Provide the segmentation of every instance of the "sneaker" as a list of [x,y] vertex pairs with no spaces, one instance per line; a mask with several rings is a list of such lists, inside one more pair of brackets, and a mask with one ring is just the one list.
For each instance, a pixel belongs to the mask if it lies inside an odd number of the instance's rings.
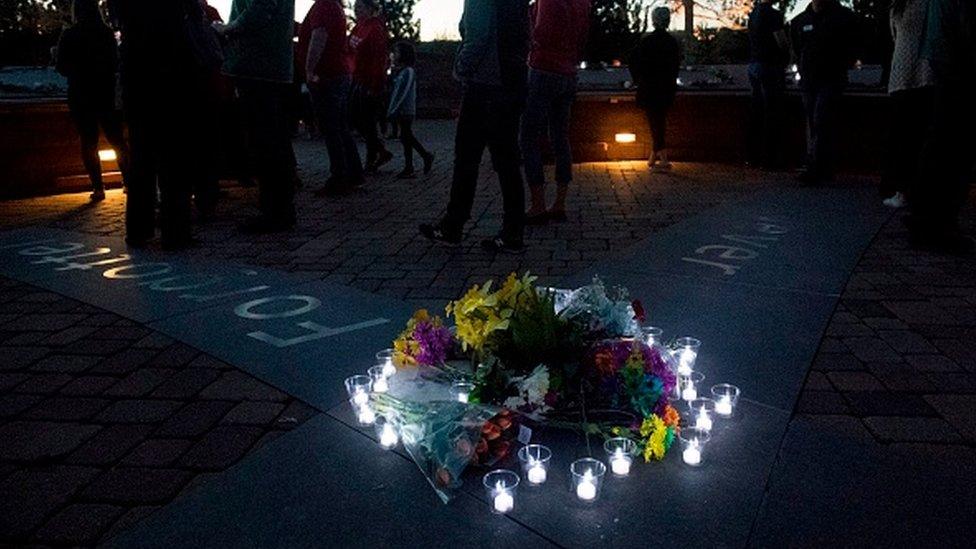
[[428,175],[432,170],[435,155],[434,153],[430,153],[425,157],[423,159],[424,164],[423,169],[423,174]]
[[416,178],[416,172],[412,169],[405,169],[397,174],[396,178],[401,180],[406,179],[412,179]]
[[907,200],[904,194],[900,192],[896,192],[895,195],[883,200],[883,204],[889,208],[898,209],[905,207],[907,204]]
[[671,172],[671,163],[666,161],[659,162],[652,167],[652,172],[657,173],[666,174]]
[[92,192],[89,197],[91,202],[99,202],[105,200],[106,196],[104,190],[100,189]]
[[494,238],[482,240],[481,243],[481,247],[486,251],[492,253],[505,253],[516,254],[524,251],[524,244],[520,241],[509,241],[499,236]]
[[246,220],[239,226],[239,230],[243,233],[248,234],[267,234],[290,231],[294,226],[294,220],[287,220],[270,218],[263,215],[259,215]]
[[459,245],[462,239],[460,233],[453,233],[444,231],[441,227],[428,224],[421,224],[419,227],[419,232],[425,237],[433,241],[451,245]]

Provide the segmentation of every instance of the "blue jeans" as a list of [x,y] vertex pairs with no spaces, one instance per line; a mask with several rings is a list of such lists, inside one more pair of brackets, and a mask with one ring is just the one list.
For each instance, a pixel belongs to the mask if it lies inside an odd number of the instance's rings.
[[548,125],[549,138],[555,158],[556,169],[555,178],[558,185],[568,185],[572,179],[572,156],[569,135],[571,109],[576,93],[576,75],[564,75],[529,69],[528,94],[524,113],[521,120],[520,143],[526,178],[529,186],[543,186],[545,181],[540,140]]
[[356,144],[351,134],[349,107],[351,84],[351,76],[344,76],[322,81],[309,87],[319,129],[324,136],[330,161],[331,178],[340,182],[361,178],[363,173],[362,164]]

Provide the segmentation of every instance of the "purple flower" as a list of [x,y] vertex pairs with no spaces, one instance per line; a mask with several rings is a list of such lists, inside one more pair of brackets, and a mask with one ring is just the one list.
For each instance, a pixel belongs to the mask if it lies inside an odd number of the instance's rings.
[[415,327],[413,335],[413,339],[418,343],[419,349],[418,355],[415,358],[418,363],[432,365],[440,364],[446,360],[448,352],[451,346],[452,336],[448,328],[441,326],[436,326],[432,323],[428,321],[420,321]]

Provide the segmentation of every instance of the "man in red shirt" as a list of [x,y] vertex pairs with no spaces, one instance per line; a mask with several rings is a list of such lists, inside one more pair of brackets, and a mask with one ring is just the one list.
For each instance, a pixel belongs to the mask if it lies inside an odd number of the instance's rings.
[[331,177],[316,194],[330,196],[344,194],[363,182],[363,169],[361,160],[349,127],[349,103],[352,80],[352,65],[346,33],[346,17],[341,0],[316,0],[300,27],[298,48],[299,66],[303,68],[317,118],[319,129],[325,138],[330,164]]
[[[576,91],[576,75],[589,29],[590,0],[536,0],[532,10],[531,46],[528,61],[529,69],[528,96],[521,123],[520,140],[526,178],[531,192],[531,204],[525,218],[526,224],[541,224],[551,221],[562,221],[566,220],[565,203],[569,184],[572,179],[572,158],[569,137],[570,114]],[[547,211],[544,186],[545,182],[540,139],[545,131],[547,122],[550,140],[556,161],[555,180],[557,184],[557,195],[553,207]]]
[[354,58],[352,107],[354,126],[367,143],[366,170],[372,172],[390,160],[393,156],[385,148],[378,134],[378,122],[384,107],[382,100],[389,60],[387,31],[384,19],[382,18],[377,0],[356,0],[354,7],[356,22],[349,39],[349,46]]

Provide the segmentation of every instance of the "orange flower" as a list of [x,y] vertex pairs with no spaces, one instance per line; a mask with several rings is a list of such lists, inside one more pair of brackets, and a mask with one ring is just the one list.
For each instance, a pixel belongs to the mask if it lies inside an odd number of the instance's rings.
[[680,416],[677,410],[673,406],[668,405],[665,409],[662,417],[663,421],[666,426],[678,426],[680,422]]

